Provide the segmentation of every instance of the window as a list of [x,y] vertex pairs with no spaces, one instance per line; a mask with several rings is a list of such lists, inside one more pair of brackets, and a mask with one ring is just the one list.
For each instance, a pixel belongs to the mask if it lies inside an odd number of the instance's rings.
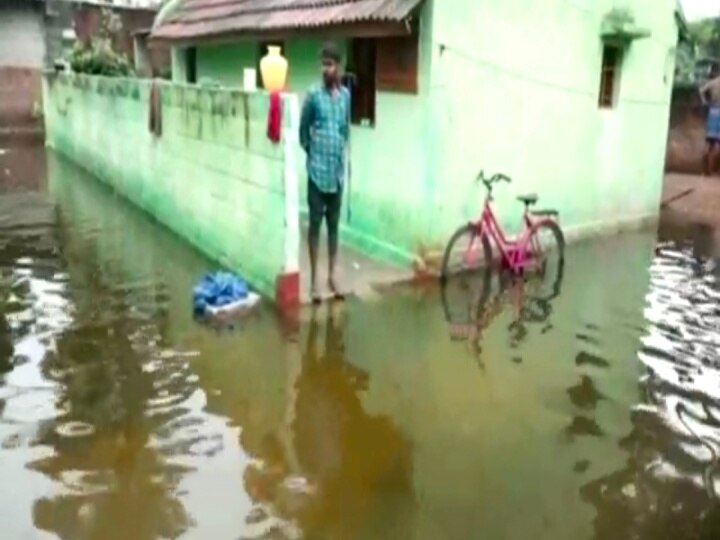
[[283,41],[263,41],[258,44],[256,67],[255,65],[256,73],[256,83],[258,88],[264,88],[260,67],[260,62],[264,56],[268,53],[268,48],[272,46],[280,47],[281,54],[285,55],[285,45]]
[[191,47],[186,50],[186,66],[187,82],[191,84],[197,84],[197,47]]
[[599,108],[613,108],[616,104],[619,91],[620,76],[622,57],[622,50],[618,47],[606,45],[603,50],[599,98]]
[[350,87],[352,99],[351,119],[353,124],[375,126],[376,100],[376,62],[377,52],[376,39],[355,39],[351,41],[348,65],[348,71],[351,75],[349,78],[351,82]]
[[379,39],[377,43],[378,48],[377,57],[377,90],[416,94],[418,90],[418,49],[419,45],[417,33],[409,36],[396,37]]

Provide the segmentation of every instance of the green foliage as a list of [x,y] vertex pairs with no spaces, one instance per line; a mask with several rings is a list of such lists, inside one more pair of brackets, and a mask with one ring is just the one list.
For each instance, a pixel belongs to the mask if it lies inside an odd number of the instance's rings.
[[720,56],[720,18],[710,18],[694,22],[688,24],[689,31],[693,40],[696,44],[701,54],[707,56]]
[[705,19],[688,23],[688,29],[691,40],[682,42],[678,45],[676,59],[675,86],[692,86],[702,83],[705,76],[699,62],[705,58],[720,58],[720,17]]
[[109,39],[95,39],[89,44],[85,44],[77,42],[71,54],[70,63],[72,70],[77,73],[82,73],[96,75],[121,77],[131,75],[132,71],[126,55],[114,52]]
[[113,45],[113,39],[122,29],[122,23],[120,17],[109,9],[103,9],[101,13],[101,23],[98,34],[90,43],[76,42],[70,57],[70,64],[73,71],[77,73],[115,77],[130,76],[133,72],[127,56],[114,50]]
[[674,84],[677,86],[691,86],[696,84],[696,62],[695,46],[690,43],[682,43],[678,45],[676,56],[675,79]]

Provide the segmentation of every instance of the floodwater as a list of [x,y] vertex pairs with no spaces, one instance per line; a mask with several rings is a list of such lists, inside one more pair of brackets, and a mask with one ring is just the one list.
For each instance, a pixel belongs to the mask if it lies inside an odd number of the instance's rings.
[[0,290],[3,299],[0,326],[0,518],[7,539],[305,538],[310,539],[569,539],[707,540],[720,538],[720,333],[720,284],[713,232],[695,226],[634,234],[570,247],[564,272],[551,297],[535,298],[531,288],[514,286],[488,301],[466,321],[447,321],[439,290],[433,286],[399,288],[374,299],[302,312],[298,321],[280,319],[268,305],[232,328],[207,328],[192,321],[189,293],[194,280],[212,264],[75,167],[48,155],[45,178],[32,185],[41,192],[0,195]]

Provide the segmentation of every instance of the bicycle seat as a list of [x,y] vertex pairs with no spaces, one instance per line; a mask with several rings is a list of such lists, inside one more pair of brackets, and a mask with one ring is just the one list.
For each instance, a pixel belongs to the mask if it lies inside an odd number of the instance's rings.
[[559,217],[559,213],[557,210],[551,209],[543,209],[541,210],[536,210],[531,212],[531,215],[538,217],[550,217],[555,218]]
[[533,194],[526,194],[517,196],[517,200],[518,200],[529,206],[533,205],[537,203],[539,198],[537,194],[531,193]]

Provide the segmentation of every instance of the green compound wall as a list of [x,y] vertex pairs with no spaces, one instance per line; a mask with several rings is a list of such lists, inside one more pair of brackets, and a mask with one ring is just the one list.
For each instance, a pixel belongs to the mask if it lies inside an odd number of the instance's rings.
[[162,100],[162,133],[159,137],[149,131],[150,82],[133,79],[113,79],[74,75],[55,75],[44,78],[44,93],[48,145],[76,162],[215,260],[246,277],[263,293],[289,303],[297,302],[299,226],[295,152],[286,150],[296,146],[297,102],[292,96],[284,97],[284,123],[287,139],[276,145],[267,139],[268,95],[158,83]]

